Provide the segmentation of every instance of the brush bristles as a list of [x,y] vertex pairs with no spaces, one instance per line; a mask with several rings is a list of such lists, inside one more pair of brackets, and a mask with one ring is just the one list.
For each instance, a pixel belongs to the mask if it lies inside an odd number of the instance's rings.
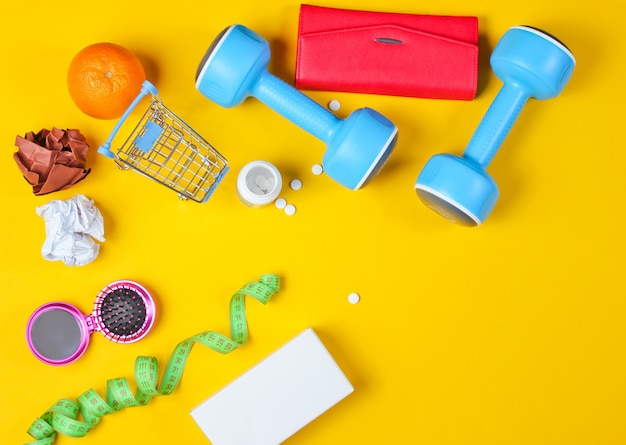
[[146,306],[144,301],[140,295],[134,290],[130,288],[120,287],[112,290],[102,298],[100,306],[100,316],[104,329],[108,331],[112,337],[127,337],[132,336],[141,331],[146,320]]

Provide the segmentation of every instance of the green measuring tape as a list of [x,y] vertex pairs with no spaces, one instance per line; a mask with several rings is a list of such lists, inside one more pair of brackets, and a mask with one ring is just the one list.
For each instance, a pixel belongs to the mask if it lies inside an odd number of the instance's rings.
[[223,354],[229,353],[246,343],[248,336],[248,330],[245,312],[245,296],[249,296],[265,304],[280,288],[280,278],[272,273],[261,276],[258,282],[249,282],[237,291],[230,300],[230,338],[213,331],[202,332],[179,343],[175,348],[168,362],[161,381],[157,387],[158,375],[158,363],[155,357],[141,356],[136,358],[134,372],[137,390],[134,396],[127,380],[123,378],[108,379],[105,400],[93,388],[79,396],[76,401],[62,398],[40,417],[36,419],[28,430],[28,434],[36,440],[24,445],[49,445],[54,443],[57,433],[72,437],[83,437],[105,416],[123,408],[146,405],[153,397],[171,394],[181,381],[185,364],[194,344],[199,343]]

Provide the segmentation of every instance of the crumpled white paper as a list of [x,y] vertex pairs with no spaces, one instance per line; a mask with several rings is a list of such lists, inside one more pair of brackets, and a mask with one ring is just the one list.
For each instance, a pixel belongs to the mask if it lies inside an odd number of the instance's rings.
[[42,206],[36,208],[37,214],[45,220],[46,237],[42,249],[42,254],[45,259],[52,261],[62,260],[64,264],[71,266],[77,265],[82,266],[91,262],[98,256],[100,245],[93,240],[105,241],[103,219],[99,210],[94,206],[94,202],[85,196],[79,194],[67,200],[53,200]]

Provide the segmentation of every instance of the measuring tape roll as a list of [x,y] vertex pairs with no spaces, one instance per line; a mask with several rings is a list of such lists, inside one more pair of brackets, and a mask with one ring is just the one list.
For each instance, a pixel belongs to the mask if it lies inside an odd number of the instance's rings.
[[280,277],[273,274],[265,274],[256,282],[250,282],[243,286],[230,299],[230,338],[219,333],[211,331],[205,331],[180,342],[175,348],[167,364],[161,381],[158,385],[158,363],[156,358],[148,356],[138,356],[135,362],[134,373],[137,389],[134,395],[126,378],[108,379],[105,399],[92,389],[87,391],[74,400],[63,398],[58,401],[40,417],[35,420],[27,432],[35,440],[24,445],[49,445],[54,443],[57,433],[72,437],[83,437],[105,416],[123,408],[146,405],[153,397],[171,394],[177,387],[181,380],[186,362],[194,344],[199,343],[223,354],[231,352],[247,342],[248,330],[245,312],[245,297],[250,296],[265,305],[273,295],[280,290]]

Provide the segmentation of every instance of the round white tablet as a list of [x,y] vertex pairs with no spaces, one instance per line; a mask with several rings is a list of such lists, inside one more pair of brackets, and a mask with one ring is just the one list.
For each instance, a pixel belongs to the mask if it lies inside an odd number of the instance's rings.
[[288,204],[284,209],[285,213],[290,216],[291,216],[296,213],[296,207],[292,204]]
[[312,167],[312,173],[315,175],[321,175],[323,172],[323,166],[320,164],[314,164]]
[[348,301],[352,304],[357,304],[360,300],[360,295],[357,293],[353,292],[348,295]]
[[298,179],[293,179],[290,183],[290,185],[291,189],[296,190],[296,191],[301,189],[302,185],[302,181]]
[[340,109],[341,105],[339,101],[334,99],[329,102],[328,107],[331,111],[337,111]]
[[275,202],[275,206],[279,209],[284,209],[287,204],[286,200],[283,198],[278,198]]

